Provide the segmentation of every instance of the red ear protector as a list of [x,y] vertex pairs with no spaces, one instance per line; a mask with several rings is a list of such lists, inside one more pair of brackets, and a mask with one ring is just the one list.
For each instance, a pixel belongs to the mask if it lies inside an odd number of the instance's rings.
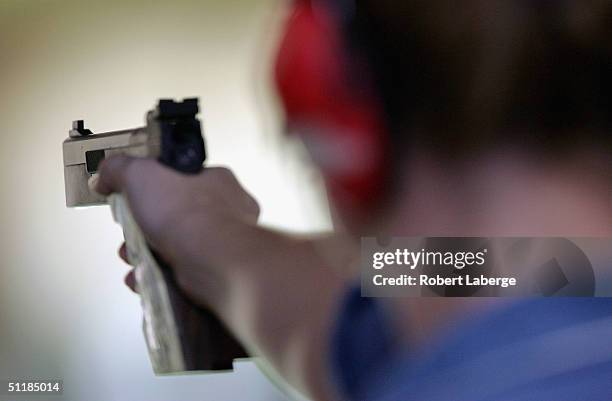
[[276,68],[276,81],[285,107],[289,130],[300,135],[325,178],[330,196],[339,208],[353,215],[367,213],[380,199],[386,175],[385,160],[388,143],[381,105],[373,89],[372,80],[363,60],[351,52],[343,27],[343,20],[350,15],[350,2],[342,1],[299,0],[294,2],[292,12],[288,20],[279,51]]

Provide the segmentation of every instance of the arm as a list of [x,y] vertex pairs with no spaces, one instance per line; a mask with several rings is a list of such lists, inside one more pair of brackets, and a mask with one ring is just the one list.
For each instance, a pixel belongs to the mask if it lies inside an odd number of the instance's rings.
[[256,228],[246,231],[245,237],[257,238],[249,252],[253,261],[235,265],[233,282],[229,286],[228,297],[215,306],[215,310],[226,319],[227,324],[248,347],[264,358],[293,385],[315,399],[320,400],[333,399],[328,362],[330,338],[333,322],[338,312],[340,298],[345,287],[345,279],[335,271],[321,255],[319,247],[330,239],[296,239],[277,232]]
[[194,302],[212,309],[253,354],[261,356],[297,388],[316,399],[333,399],[333,394],[327,363],[329,336],[347,274],[336,269],[350,264],[351,247],[330,237],[313,239],[298,238],[256,226],[259,210],[255,201],[242,188],[228,169],[208,169],[196,176],[184,176],[168,169],[151,160],[118,157],[106,160],[101,167],[97,190],[102,193],[123,192],[129,201],[136,220],[151,243],[173,267],[179,285]]

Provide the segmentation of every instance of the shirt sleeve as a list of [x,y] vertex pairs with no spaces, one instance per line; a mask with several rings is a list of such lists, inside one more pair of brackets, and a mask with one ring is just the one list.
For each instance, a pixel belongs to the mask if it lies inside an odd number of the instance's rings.
[[332,336],[330,355],[333,379],[343,399],[364,401],[370,383],[375,374],[384,370],[391,361],[398,346],[390,320],[380,300],[376,298],[361,297],[360,287],[356,286],[349,289],[343,297],[337,321]]

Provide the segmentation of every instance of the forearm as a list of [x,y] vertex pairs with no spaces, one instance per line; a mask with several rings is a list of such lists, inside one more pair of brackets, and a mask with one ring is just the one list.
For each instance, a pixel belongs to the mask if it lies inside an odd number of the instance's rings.
[[332,399],[333,394],[327,360],[330,335],[341,295],[346,286],[346,270],[337,264],[350,263],[349,249],[335,249],[328,254],[325,249],[333,239],[300,239],[257,227],[245,228],[241,251],[237,251],[232,266],[227,266],[224,285],[226,293],[210,301],[214,309],[250,351],[265,358],[291,384],[315,399]]

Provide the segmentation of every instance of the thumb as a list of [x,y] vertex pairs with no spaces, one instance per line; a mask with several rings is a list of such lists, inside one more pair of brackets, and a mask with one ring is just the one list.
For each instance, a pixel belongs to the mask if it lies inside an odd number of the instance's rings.
[[115,192],[122,192],[127,184],[128,174],[130,166],[136,162],[136,158],[123,155],[116,155],[103,160],[100,165],[98,172],[98,178],[95,184],[95,191],[103,195],[108,195]]

